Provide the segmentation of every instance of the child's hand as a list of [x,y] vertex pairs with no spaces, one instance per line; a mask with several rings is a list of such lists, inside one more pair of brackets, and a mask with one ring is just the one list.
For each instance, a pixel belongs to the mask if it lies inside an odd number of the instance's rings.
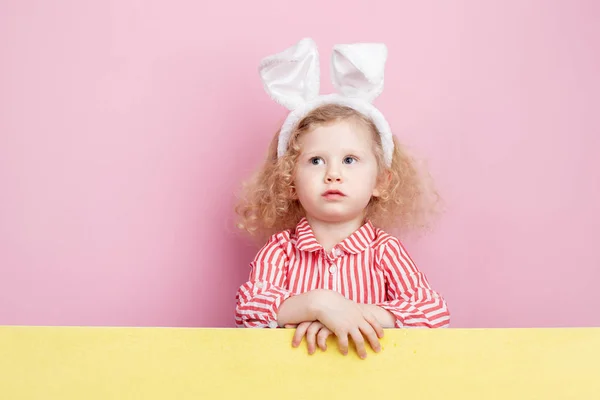
[[355,344],[359,356],[364,359],[367,355],[365,345],[365,337],[374,351],[379,352],[381,348],[379,340],[384,334],[383,329],[373,314],[356,303],[347,299],[337,292],[329,291],[320,291],[316,294],[317,319],[337,337],[340,351],[345,355],[348,353],[348,336],[351,336]]
[[295,334],[292,341],[292,346],[295,347],[299,346],[305,334],[308,347],[309,354],[313,354],[316,350],[316,343],[323,352],[327,349],[326,342],[327,338],[333,333],[319,321],[314,321],[312,322],[303,322],[297,326],[293,325],[285,325],[286,328],[296,327],[296,330]]

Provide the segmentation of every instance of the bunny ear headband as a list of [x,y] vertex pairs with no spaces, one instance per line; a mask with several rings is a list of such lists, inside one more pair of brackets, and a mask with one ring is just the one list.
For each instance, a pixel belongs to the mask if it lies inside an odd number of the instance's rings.
[[384,68],[387,56],[387,47],[381,43],[367,43],[341,44],[334,46],[331,61],[331,72],[333,85],[339,93],[319,95],[320,79],[319,55],[315,42],[308,37],[281,52],[264,58],[260,64],[259,71],[266,91],[274,101],[291,110],[280,131],[278,143],[278,158],[285,154],[291,133],[299,121],[311,111],[324,104],[337,104],[350,107],[370,118],[375,124],[380,135],[386,166],[391,166],[394,144],[390,127],[383,115],[372,103],[375,98],[379,96],[383,89],[384,77]]

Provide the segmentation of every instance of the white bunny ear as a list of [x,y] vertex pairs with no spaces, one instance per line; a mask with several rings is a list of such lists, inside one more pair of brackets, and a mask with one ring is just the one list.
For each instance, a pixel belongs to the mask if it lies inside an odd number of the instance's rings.
[[342,44],[334,46],[331,63],[331,69],[332,81],[335,87],[339,92],[348,97],[360,98],[371,103],[382,92],[384,81],[384,69],[387,56],[387,47],[382,43],[357,43],[355,44]]
[[288,109],[293,110],[318,96],[320,83],[319,76],[320,72],[318,51],[315,43],[310,37],[301,40],[296,44],[279,53],[264,58],[260,63],[259,70],[266,92],[277,102]]

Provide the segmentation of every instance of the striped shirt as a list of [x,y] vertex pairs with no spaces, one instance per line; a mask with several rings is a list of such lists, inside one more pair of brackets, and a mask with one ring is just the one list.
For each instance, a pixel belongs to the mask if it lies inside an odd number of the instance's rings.
[[331,252],[326,252],[318,242],[307,220],[303,218],[296,227],[273,235],[260,250],[250,265],[249,280],[240,286],[236,295],[235,323],[239,327],[267,327],[276,328],[278,308],[288,297],[316,289],[326,289],[339,292],[345,297],[358,303],[373,304],[391,312],[395,317],[395,327],[422,327],[435,328],[448,326],[450,317],[445,300],[431,288],[426,277],[417,267],[399,240],[367,222],[351,235],[334,247]]

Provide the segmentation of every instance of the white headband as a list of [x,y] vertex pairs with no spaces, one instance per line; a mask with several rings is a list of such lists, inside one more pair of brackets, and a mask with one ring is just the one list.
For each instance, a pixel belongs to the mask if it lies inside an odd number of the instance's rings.
[[324,104],[337,104],[350,107],[370,118],[375,124],[380,135],[386,166],[391,166],[394,144],[390,127],[382,113],[371,102],[382,93],[384,80],[384,68],[387,57],[387,47],[382,43],[367,43],[341,44],[334,46],[331,61],[332,83],[339,93],[319,95],[320,83],[320,73],[319,56],[316,44],[312,39],[306,38],[281,52],[264,58],[260,63],[259,70],[265,89],[272,99],[291,111],[287,117],[280,131],[278,143],[278,158],[285,154],[290,136],[297,123],[312,110]]

